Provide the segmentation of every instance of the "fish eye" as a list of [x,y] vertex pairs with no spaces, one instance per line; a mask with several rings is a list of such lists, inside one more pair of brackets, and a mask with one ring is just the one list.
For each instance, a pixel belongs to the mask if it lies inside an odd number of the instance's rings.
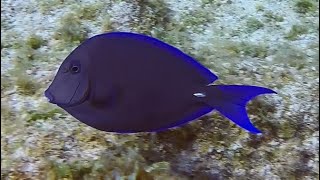
[[76,73],[80,72],[80,67],[77,65],[72,65],[70,68],[70,72],[72,73]]

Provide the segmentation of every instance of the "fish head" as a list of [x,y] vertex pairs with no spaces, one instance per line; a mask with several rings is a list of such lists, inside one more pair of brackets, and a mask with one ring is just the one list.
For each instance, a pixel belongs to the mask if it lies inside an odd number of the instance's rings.
[[89,67],[88,61],[89,62],[88,56],[84,48],[79,47],[73,51],[63,62],[57,72],[55,77],[52,82],[48,88],[45,92],[45,95],[50,103],[56,104],[62,106],[73,106],[81,103],[85,101],[88,96],[89,90],[89,75],[88,71]]

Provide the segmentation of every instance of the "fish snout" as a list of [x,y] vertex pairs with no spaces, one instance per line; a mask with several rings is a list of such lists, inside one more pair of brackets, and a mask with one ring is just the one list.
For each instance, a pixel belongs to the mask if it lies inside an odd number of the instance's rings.
[[47,89],[44,94],[45,94],[45,96],[50,103],[53,103],[54,99],[54,97]]

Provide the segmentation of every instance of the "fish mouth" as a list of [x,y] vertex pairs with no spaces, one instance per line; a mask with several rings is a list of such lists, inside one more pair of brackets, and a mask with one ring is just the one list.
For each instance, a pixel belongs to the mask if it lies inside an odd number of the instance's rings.
[[44,93],[44,94],[47,99],[49,103],[53,103],[54,105],[54,97],[49,90],[46,90]]
[[85,102],[83,101],[86,101],[89,96],[89,88],[88,88],[83,96],[80,100],[73,103],[72,102],[73,99],[79,87],[80,83],[79,83],[75,91],[69,101],[70,102],[64,103],[60,103],[55,101],[54,95],[51,93],[49,89],[46,90],[44,94],[47,99],[49,103],[55,104],[61,107],[73,107],[81,104]]

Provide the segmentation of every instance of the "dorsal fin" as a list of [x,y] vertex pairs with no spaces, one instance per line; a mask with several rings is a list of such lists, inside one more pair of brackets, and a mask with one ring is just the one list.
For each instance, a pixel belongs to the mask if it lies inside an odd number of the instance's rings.
[[186,54],[177,48],[166,43],[160,40],[153,37],[148,36],[141,34],[134,33],[128,32],[111,32],[109,33],[101,34],[94,37],[102,36],[109,37],[115,36],[116,37],[127,37],[132,38],[149,43],[151,43],[161,48],[162,48],[171,53],[174,54],[188,63],[198,70],[200,74],[202,74],[205,78],[207,82],[205,83],[210,84],[214,82],[214,81],[218,79],[218,77],[208,69],[201,64],[193,58],[190,56]]

